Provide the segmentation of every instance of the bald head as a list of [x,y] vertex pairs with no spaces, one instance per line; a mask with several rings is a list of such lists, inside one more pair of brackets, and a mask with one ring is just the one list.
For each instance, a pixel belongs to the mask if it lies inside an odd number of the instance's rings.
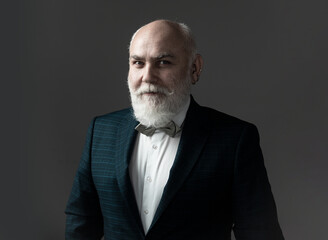
[[145,25],[137,30],[133,35],[130,42],[129,49],[130,50],[133,43],[136,37],[140,37],[158,36],[164,40],[174,40],[180,44],[185,51],[188,56],[190,62],[193,61],[197,53],[196,44],[191,31],[189,27],[185,24],[172,21],[168,20],[156,20]]

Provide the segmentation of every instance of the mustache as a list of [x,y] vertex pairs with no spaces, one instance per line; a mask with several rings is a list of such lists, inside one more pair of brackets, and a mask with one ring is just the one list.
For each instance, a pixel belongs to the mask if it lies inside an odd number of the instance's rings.
[[138,88],[134,93],[137,95],[141,95],[145,93],[159,93],[163,94],[167,96],[172,95],[174,92],[164,87],[152,84],[147,84],[149,85],[143,85]]

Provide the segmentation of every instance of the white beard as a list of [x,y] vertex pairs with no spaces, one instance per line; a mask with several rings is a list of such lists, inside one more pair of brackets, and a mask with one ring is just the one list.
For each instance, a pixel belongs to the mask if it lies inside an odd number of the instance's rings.
[[[151,126],[158,128],[164,126],[171,121],[173,117],[177,114],[188,100],[191,90],[191,83],[190,79],[183,79],[175,86],[175,90],[170,91],[166,88],[162,87],[152,84],[146,83],[144,84],[136,90],[133,90],[129,83],[129,86],[131,101],[134,112],[134,117],[142,124],[148,127]],[[143,95],[143,93],[150,93],[148,92],[157,93],[161,93],[156,95]]]

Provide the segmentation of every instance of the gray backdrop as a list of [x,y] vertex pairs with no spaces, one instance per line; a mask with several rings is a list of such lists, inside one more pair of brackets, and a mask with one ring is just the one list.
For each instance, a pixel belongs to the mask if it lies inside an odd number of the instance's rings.
[[91,1],[43,0],[29,0],[20,2],[12,1],[2,7],[1,66],[1,152],[0,239],[11,239],[56,240],[64,238],[65,208],[81,153],[88,124],[92,117],[129,106],[126,78],[128,68],[127,47],[131,34],[140,26],[149,21],[160,18],[165,18],[186,22],[193,30],[205,62],[200,82],[193,89],[194,98],[202,105],[206,105],[256,124],[260,131],[262,147],[269,176],[277,205],[280,223],[287,240],[326,239],[328,207],[327,178],[328,113],[327,86],[327,53],[328,32],[327,1],[282,0],[268,1],[259,0],[187,1],[120,1],[98,0]]

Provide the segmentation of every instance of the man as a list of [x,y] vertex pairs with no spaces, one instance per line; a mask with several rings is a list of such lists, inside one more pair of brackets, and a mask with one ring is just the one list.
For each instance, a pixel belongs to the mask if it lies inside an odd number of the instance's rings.
[[133,35],[130,45],[128,84],[133,109],[127,109],[95,118],[89,128],[85,147],[67,207],[66,239],[99,239],[104,235],[105,239],[122,239],[127,240],[156,239],[215,239],[222,240],[231,239],[232,229],[237,239],[258,240],[279,240],[283,238],[277,219],[276,209],[260,150],[258,132],[254,125],[211,109],[199,106],[190,95],[191,85],[196,83],[199,79],[203,63],[202,57],[197,53],[194,40],[187,25],[165,20],[157,20],[142,27]]

